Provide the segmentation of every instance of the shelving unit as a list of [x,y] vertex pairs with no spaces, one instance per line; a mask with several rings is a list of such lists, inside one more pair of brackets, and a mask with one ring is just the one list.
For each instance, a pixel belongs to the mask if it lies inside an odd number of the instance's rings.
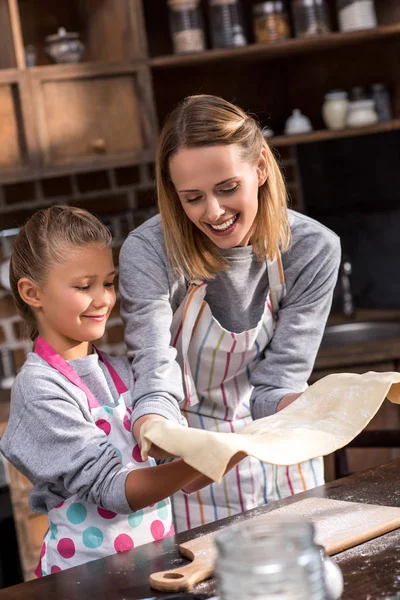
[[[158,125],[184,96],[199,93],[217,94],[236,102],[246,110],[256,115],[263,126],[268,125],[276,134],[271,143],[275,148],[371,134],[399,129],[400,105],[400,4],[397,0],[379,0],[376,4],[379,26],[373,29],[349,33],[333,33],[306,39],[296,38],[272,44],[253,43],[251,17],[253,0],[241,0],[249,44],[244,47],[173,56],[168,20],[167,0],[60,0],[0,0],[0,116],[5,124],[0,130],[0,182],[9,182],[153,161]],[[393,121],[368,128],[335,132],[325,130],[321,110],[325,93],[335,88],[348,89],[356,85],[368,85],[381,81],[388,86],[392,97]],[[52,65],[45,51],[45,38],[62,26],[71,31],[78,31],[86,47],[82,62],[75,65]],[[304,136],[283,136],[284,124],[294,108],[300,108],[312,121],[314,133]],[[28,69],[25,64],[25,49],[26,45],[35,45],[38,66]],[[333,28],[337,27],[335,0],[328,0]],[[202,11],[206,13],[207,0],[201,0]]]
[[286,135],[273,137],[270,141],[270,145],[276,148],[288,146],[326,141],[382,133],[398,130],[400,130],[400,119],[396,119],[389,122],[383,123],[379,123],[369,126],[350,129],[350,128],[335,131],[325,129],[297,135]]
[[184,68],[205,63],[235,61],[267,60],[304,54],[361,44],[373,41],[386,39],[400,35],[400,22],[392,25],[381,26],[373,29],[347,33],[332,33],[311,38],[296,38],[274,43],[254,43],[238,48],[214,50],[209,50],[199,53],[161,56],[150,59],[150,66],[154,69]]

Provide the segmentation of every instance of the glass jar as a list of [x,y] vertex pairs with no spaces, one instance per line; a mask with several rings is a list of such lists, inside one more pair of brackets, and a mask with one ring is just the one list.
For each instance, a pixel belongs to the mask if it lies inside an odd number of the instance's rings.
[[200,52],[205,50],[205,41],[203,23],[202,17],[199,6],[200,0],[168,0],[168,5],[170,10],[169,19],[174,51],[176,54],[196,52]]
[[307,37],[317,35],[326,34],[330,32],[330,27],[326,0],[294,0],[293,5],[293,18],[296,37]]
[[378,119],[377,113],[376,113],[373,100],[358,100],[349,103],[349,110],[347,118],[347,127],[361,127],[371,125],[377,123]]
[[216,49],[219,48],[238,47],[246,45],[247,41],[245,35],[241,12],[241,8],[238,0],[209,0],[209,7],[211,30],[212,47]]
[[270,514],[264,519],[259,519],[254,523],[247,521],[220,531],[216,536],[217,554],[216,573],[221,600],[295,600],[324,600],[328,597],[325,583],[323,563],[319,547],[314,543],[314,528],[312,523],[298,519],[271,518]]
[[377,27],[377,21],[374,4],[374,0],[337,0],[339,26],[340,32],[347,32],[372,28]]
[[263,42],[272,42],[286,39],[290,37],[290,31],[287,14],[282,1],[267,1],[253,6],[254,28],[254,35],[256,43]]
[[322,108],[322,112],[325,123],[328,129],[335,130],[343,129],[346,125],[346,121],[348,110],[349,101],[347,92],[342,90],[335,90],[326,94]]

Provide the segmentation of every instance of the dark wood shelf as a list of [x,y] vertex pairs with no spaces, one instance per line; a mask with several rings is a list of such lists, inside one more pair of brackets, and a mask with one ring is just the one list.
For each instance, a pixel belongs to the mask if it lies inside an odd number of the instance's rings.
[[347,33],[334,33],[308,38],[297,38],[275,43],[263,43],[251,44],[238,48],[211,50],[199,53],[163,56],[150,59],[149,63],[152,68],[156,69],[184,67],[190,65],[200,65],[205,63],[241,59],[251,59],[255,58],[270,59],[328,49],[393,37],[400,34],[400,23],[382,26],[372,29]]
[[271,146],[277,148],[279,147],[326,141],[337,139],[354,137],[374,134],[388,132],[396,130],[400,130],[400,119],[396,119],[391,121],[383,123],[379,123],[364,127],[354,128],[350,128],[334,131],[326,129],[327,130],[319,130],[308,133],[296,135],[288,135],[276,136],[270,139],[269,142]]

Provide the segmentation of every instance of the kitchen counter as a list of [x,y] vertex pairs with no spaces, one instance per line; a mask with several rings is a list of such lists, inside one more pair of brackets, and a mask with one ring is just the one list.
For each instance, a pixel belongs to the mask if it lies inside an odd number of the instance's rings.
[[[177,544],[224,527],[237,517],[231,517],[216,524],[209,525],[122,553],[43,578],[5,589],[0,592],[0,600],[46,600],[53,598],[68,600],[75,598],[82,600],[135,600],[151,597],[164,598],[168,595],[151,590],[147,583],[150,573],[180,566],[187,562],[178,555]],[[400,529],[338,554],[335,559],[342,569],[345,585],[342,600],[364,600],[393,595],[400,590],[400,563],[398,559],[398,550],[400,543]],[[263,513],[311,496],[400,507],[400,460],[325,485],[310,491],[302,493],[264,507]],[[196,591],[212,595],[215,591],[215,579],[210,579],[196,586]],[[254,511],[242,514],[240,519],[248,518]]]
[[[321,347],[318,353],[314,367],[314,371],[323,370],[337,370],[344,371],[347,366],[364,365],[373,365],[374,363],[397,362],[400,358],[400,338],[392,338],[387,340],[371,341],[360,344],[351,344],[334,347]],[[346,323],[354,323],[366,321],[400,321],[400,310],[374,310],[358,309],[353,318],[347,318],[343,314],[339,313],[331,315],[328,320],[328,326]],[[383,370],[393,370],[394,367],[389,366]],[[365,370],[374,370],[367,367]]]

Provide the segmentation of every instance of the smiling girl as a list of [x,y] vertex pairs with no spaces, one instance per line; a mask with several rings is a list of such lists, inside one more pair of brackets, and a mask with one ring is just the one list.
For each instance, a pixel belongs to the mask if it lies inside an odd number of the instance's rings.
[[[135,378],[134,403],[132,420],[135,436],[139,441],[142,422],[153,418],[152,413],[176,420],[179,407],[191,427],[223,432],[238,431],[253,420],[273,414],[294,402],[307,385],[329,312],[340,259],[339,238],[325,227],[304,215],[288,210],[285,185],[277,163],[255,120],[235,105],[215,96],[200,95],[186,98],[170,115],[161,133],[158,148],[156,170],[160,215],[152,218],[129,235],[120,254],[120,287],[127,344]],[[190,495],[179,492],[173,497],[175,523],[179,531],[240,512],[323,483],[323,464],[320,458],[290,467],[273,467],[248,456],[222,481]]]
[[22,229],[14,243],[10,268],[10,278],[14,300],[29,329],[34,345],[12,388],[10,420],[1,441],[1,452],[34,484],[29,503],[33,510],[48,514],[49,529],[44,539],[37,576],[45,575],[165,537],[173,532],[169,496],[201,475],[180,460],[156,467],[153,459],[142,461],[139,447],[132,435],[130,422],[134,385],[133,374],[127,359],[108,356],[95,348],[93,341],[101,337],[116,299],[114,287],[115,270],[112,257],[110,232],[98,219],[86,211],[71,207],[55,206],[35,213]]

